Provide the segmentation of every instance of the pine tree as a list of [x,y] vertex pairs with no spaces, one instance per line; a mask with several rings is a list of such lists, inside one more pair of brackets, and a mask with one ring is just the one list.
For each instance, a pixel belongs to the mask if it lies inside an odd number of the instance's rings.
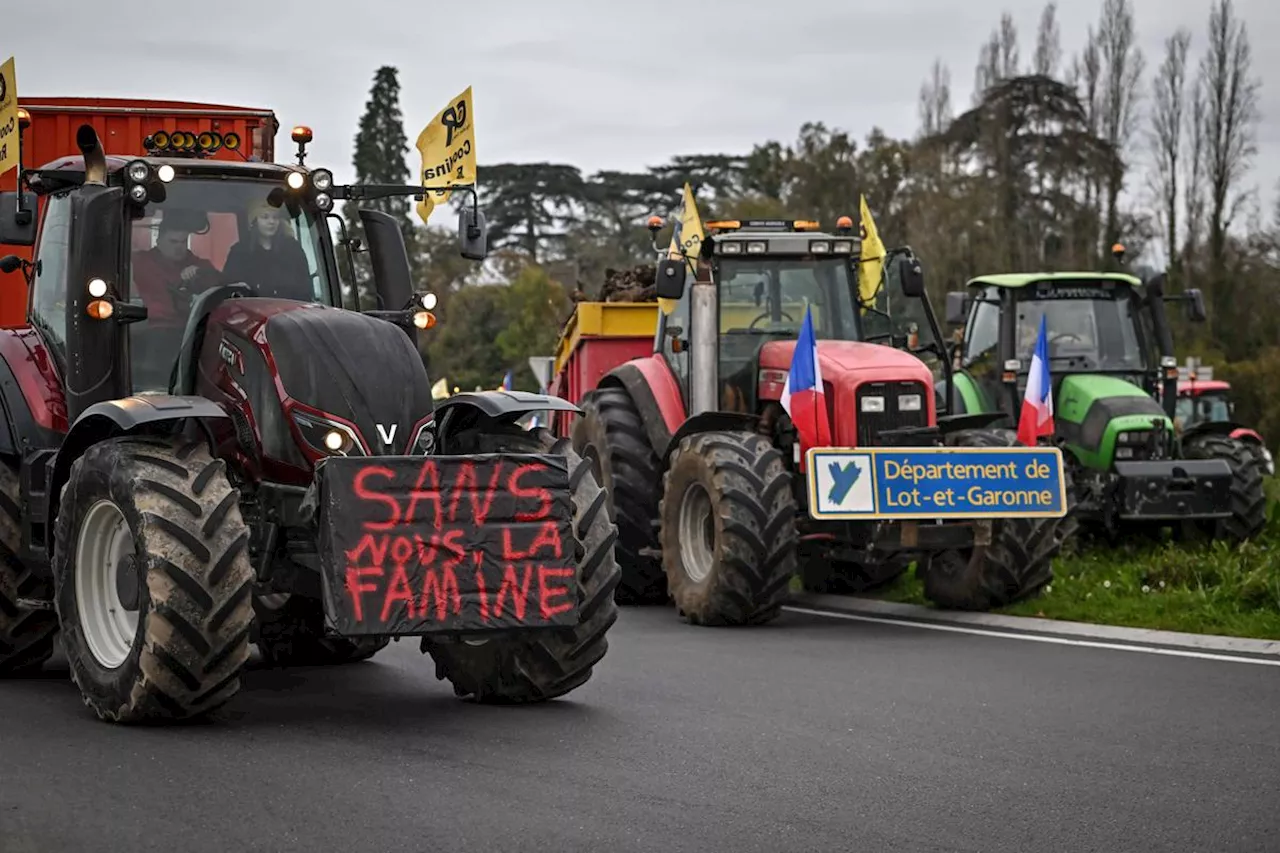
[[[376,71],[370,93],[354,144],[353,164],[357,183],[382,183],[407,184],[410,180],[406,157],[409,148],[399,103],[400,91],[397,68],[384,65]],[[399,219],[411,260],[416,256],[416,234],[410,218],[411,199],[403,197],[348,202],[344,205],[344,216],[349,237],[365,239],[357,211],[358,207],[380,211]],[[357,257],[356,274],[362,307],[373,307],[376,301],[372,288],[371,270]]]

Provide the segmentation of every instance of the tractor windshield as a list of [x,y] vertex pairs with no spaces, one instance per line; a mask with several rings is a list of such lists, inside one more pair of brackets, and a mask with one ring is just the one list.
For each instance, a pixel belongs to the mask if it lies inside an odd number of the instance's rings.
[[1016,304],[1017,310],[1015,336],[1016,356],[1029,366],[1043,316],[1046,321],[1049,355],[1052,369],[1059,372],[1094,372],[1141,373],[1147,369],[1136,307],[1127,289],[1075,286],[1023,292]]
[[1231,407],[1225,393],[1202,392],[1194,396],[1184,395],[1179,397],[1176,408],[1176,417],[1183,428],[1190,427],[1203,422],[1226,422],[1232,419]]
[[802,258],[772,259],[724,258],[718,265],[720,328],[722,335],[747,338],[743,345],[753,350],[759,347],[761,337],[796,339],[807,307],[812,309],[815,334],[818,339],[858,340],[860,336],[849,265],[844,259],[807,260]]
[[332,286],[322,238],[323,220],[311,209],[281,205],[279,182],[189,178],[168,183],[164,200],[148,204],[142,216],[132,221],[130,243],[130,295],[148,307],[148,319],[130,327],[136,391],[162,391],[168,388],[169,372],[176,359],[194,296],[222,284],[245,283],[257,296],[333,304],[337,288]]

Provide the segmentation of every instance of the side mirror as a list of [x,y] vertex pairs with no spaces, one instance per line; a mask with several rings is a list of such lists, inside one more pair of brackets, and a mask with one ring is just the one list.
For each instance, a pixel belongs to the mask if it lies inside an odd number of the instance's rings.
[[925,283],[923,269],[918,259],[912,258],[903,262],[901,274],[901,285],[904,296],[911,298],[920,298],[925,296]]
[[19,211],[19,192],[1,192],[0,197],[0,244],[19,246],[34,246],[36,239],[36,220],[37,198],[34,193],[21,193],[22,209]]
[[1203,295],[1201,290],[1197,288],[1190,288],[1185,291],[1185,295],[1187,302],[1186,314],[1189,321],[1196,323],[1204,323],[1207,319],[1207,314]]
[[477,209],[464,207],[459,213],[458,224],[459,241],[461,248],[461,255],[470,260],[483,261],[487,256],[487,223],[483,213]]
[[656,293],[659,298],[677,300],[683,296],[687,275],[687,268],[685,259],[675,259],[668,258],[658,261],[655,277],[655,285]]
[[946,321],[948,325],[961,326],[966,322],[970,307],[970,295],[962,291],[954,291],[948,293],[946,297]]
[[22,267],[22,259],[15,255],[8,255],[0,258],[0,273],[11,273],[16,271]]
[[409,302],[413,295],[412,275],[400,222],[393,217],[380,211],[360,208],[357,212],[364,228],[368,242],[375,289],[382,310],[400,309]]

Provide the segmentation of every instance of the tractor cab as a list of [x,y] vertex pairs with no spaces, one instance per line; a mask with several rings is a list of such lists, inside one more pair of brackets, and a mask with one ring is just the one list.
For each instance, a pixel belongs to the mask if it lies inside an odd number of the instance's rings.
[[[913,257],[889,281],[894,294],[879,293],[876,303],[868,306],[859,293],[857,270],[861,244],[850,217],[841,217],[834,232],[822,232],[818,222],[803,220],[735,220],[706,222],[708,237],[701,246],[698,281],[686,289],[687,261],[670,259],[659,262],[658,296],[678,300],[670,316],[660,316],[657,343],[680,383],[690,416],[715,411],[775,419],[797,340],[807,311],[811,317],[830,405],[835,411],[866,414],[834,418],[835,435],[847,443],[872,444],[884,429],[926,427],[934,413],[931,372],[917,356],[875,344],[895,342],[901,349],[909,349],[906,330],[907,303],[914,303],[924,318],[922,277]],[[892,306],[900,313],[893,316],[884,308]]]
[[1161,397],[1165,384],[1176,378],[1176,362],[1164,302],[1171,298],[1186,301],[1192,322],[1205,319],[1200,291],[1190,290],[1178,297],[1165,297],[1162,276],[1145,282],[1125,273],[1066,273],[986,275],[969,281],[970,292],[948,294],[948,323],[965,326],[957,365],[963,373],[960,398],[970,411],[997,408],[1016,412],[1025,387],[1042,320],[1047,332],[1048,365],[1056,397],[1061,395],[1064,387],[1077,385],[1071,377],[1096,377],[1108,387],[1121,388],[1116,382],[1128,383],[1135,395]]
[[851,236],[837,236],[817,232],[817,222],[757,221],[714,221],[708,223],[710,276],[716,287],[717,371],[720,378],[722,409],[745,412],[756,410],[756,392],[761,382],[786,381],[773,375],[777,370],[761,371],[761,356],[773,341],[794,342],[799,334],[807,311],[811,312],[815,337],[819,340],[858,341],[862,336],[852,258],[859,242]]

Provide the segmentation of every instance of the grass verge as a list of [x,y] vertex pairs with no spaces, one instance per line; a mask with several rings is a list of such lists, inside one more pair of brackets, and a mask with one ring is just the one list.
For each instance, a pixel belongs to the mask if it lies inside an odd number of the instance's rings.
[[[1064,556],[1055,562],[1053,582],[1037,597],[993,612],[1006,614],[1140,628],[1280,640],[1280,481],[1268,478],[1268,524],[1260,538],[1237,548],[1219,542],[1195,547],[1182,543],[1134,543]],[[909,572],[890,585],[865,596],[876,599],[929,606],[914,572]]]

